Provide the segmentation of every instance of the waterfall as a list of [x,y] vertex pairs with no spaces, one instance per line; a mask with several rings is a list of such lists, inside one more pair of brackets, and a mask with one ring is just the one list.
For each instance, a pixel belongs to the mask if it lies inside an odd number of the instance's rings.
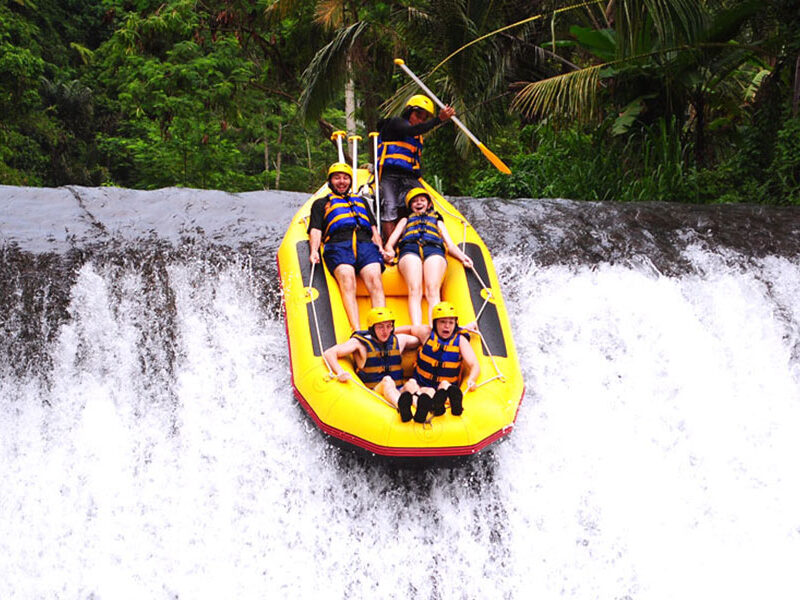
[[794,569],[800,560],[800,349],[800,213],[792,209],[737,206],[622,205],[551,200],[452,199],[488,242],[502,285],[528,390],[509,438],[463,464],[429,469],[403,469],[341,450],[326,441],[293,399],[274,254],[289,220],[307,195],[277,192],[239,194],[179,189],[144,192],[111,188],[0,188],[0,482],[0,598],[606,598],[651,599],[796,597],[800,591]]

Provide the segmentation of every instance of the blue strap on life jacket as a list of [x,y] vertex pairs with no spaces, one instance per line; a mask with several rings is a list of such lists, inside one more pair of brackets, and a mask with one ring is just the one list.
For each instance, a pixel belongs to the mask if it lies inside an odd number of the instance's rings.
[[325,232],[323,241],[327,242],[333,234],[342,229],[356,229],[360,228],[371,229],[369,206],[361,196],[348,194],[344,196],[332,193],[328,197],[328,202],[325,212]]
[[422,136],[406,137],[402,140],[394,140],[384,141],[380,135],[378,137],[378,156],[380,157],[379,168],[379,176],[382,176],[383,168],[384,165],[389,165],[400,168],[418,175],[421,169],[421,155],[423,147],[423,143]]
[[399,347],[399,342],[394,334],[383,344],[373,337],[369,330],[355,331],[351,337],[358,339],[366,348],[366,360],[362,368],[356,370],[357,375],[368,388],[375,388],[385,376],[389,375],[394,380],[398,389],[403,383],[402,356]]
[[420,245],[431,244],[444,248],[444,242],[437,225],[438,219],[436,214],[431,212],[427,212],[422,214],[411,214],[408,218],[404,231],[398,243],[399,247],[403,247],[405,244],[414,243]]
[[414,378],[420,386],[436,388],[441,381],[447,381],[453,384],[458,384],[460,377],[462,358],[460,346],[460,337],[463,336],[469,340],[469,334],[461,328],[457,328],[449,339],[440,338],[433,329],[430,336],[420,348],[418,352],[417,361],[414,373]]

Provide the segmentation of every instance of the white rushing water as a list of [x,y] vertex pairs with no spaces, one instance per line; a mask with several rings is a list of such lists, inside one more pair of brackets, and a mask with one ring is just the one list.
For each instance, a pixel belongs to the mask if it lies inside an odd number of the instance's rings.
[[697,267],[694,274],[667,278],[646,261],[594,266],[523,266],[518,257],[498,256],[528,390],[513,434],[494,450],[463,466],[422,471],[401,471],[346,455],[325,441],[292,399],[283,322],[263,312],[247,262],[216,268],[200,262],[174,262],[166,267],[174,302],[174,359],[160,354],[156,343],[143,364],[143,336],[147,331],[141,276],[134,268],[115,278],[90,261],[81,268],[72,290],[68,318],[49,349],[51,375],[5,376],[0,386],[0,598],[601,598],[605,599],[796,598],[800,593],[796,564],[800,563],[800,315],[800,263],[782,258],[754,259],[746,270],[724,256],[689,247],[685,256]]

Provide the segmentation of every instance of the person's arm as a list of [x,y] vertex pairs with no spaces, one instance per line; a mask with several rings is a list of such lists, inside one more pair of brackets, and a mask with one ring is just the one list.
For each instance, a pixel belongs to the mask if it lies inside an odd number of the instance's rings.
[[388,120],[381,133],[381,137],[385,140],[394,140],[426,134],[438,126],[450,119],[454,114],[454,110],[450,107],[445,107],[450,110],[442,109],[439,114],[424,122],[416,125],[412,125],[405,119],[398,117]]
[[309,259],[312,264],[318,264],[320,260],[319,250],[321,245],[322,231],[324,224],[324,207],[325,203],[318,200],[312,204],[309,216],[308,234],[309,236]]
[[401,353],[407,350],[413,350],[419,347],[420,343],[419,338],[413,335],[402,333],[395,333]]
[[351,338],[344,342],[333,346],[324,351],[323,355],[330,369],[337,377],[340,382],[346,382],[351,378],[350,373],[343,370],[339,362],[339,359],[353,354],[358,351],[360,343],[355,338]]
[[475,388],[477,380],[480,374],[480,367],[477,358],[469,340],[466,337],[462,335],[459,342],[463,362],[467,370],[466,380],[467,391],[471,391]]
[[408,334],[417,337],[420,343],[424,343],[430,335],[432,329],[430,325],[405,325],[396,327],[395,332],[397,334],[399,333]]
[[309,259],[312,264],[318,264],[320,261],[319,249],[321,244],[321,239],[322,231],[313,227],[309,232],[309,242],[310,250]]
[[470,268],[473,266],[473,262],[453,241],[443,221],[441,219],[437,221],[437,226],[446,246],[448,252],[458,260],[462,262],[465,267]]
[[405,216],[398,221],[397,225],[388,239],[384,247],[384,251],[391,261],[396,255],[394,248],[403,232],[407,223],[408,219]]

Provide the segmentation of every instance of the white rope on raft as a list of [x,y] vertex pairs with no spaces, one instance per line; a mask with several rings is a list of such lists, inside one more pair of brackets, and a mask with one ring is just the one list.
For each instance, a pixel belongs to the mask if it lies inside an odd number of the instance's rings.
[[[322,359],[324,364],[328,371],[324,377],[327,382],[337,378],[330,365],[326,359],[324,353],[324,349],[322,346],[321,334],[315,306],[315,300],[311,291],[316,263],[312,263],[311,272],[306,292],[306,295],[312,297],[310,302],[312,309],[312,314],[314,323],[314,327],[318,345],[322,354]],[[394,409],[394,405],[380,394],[378,394],[373,390],[367,387],[357,378],[349,378],[357,385],[382,401],[389,406]]]
[[[328,381],[337,378],[325,357],[322,345],[321,334],[317,315],[314,296],[311,291],[315,271],[316,263],[312,263],[309,281],[306,291],[306,296],[311,298],[310,302],[318,346],[322,355],[322,359],[327,371],[324,379]],[[497,379],[506,382],[505,377],[499,368],[489,345],[482,334],[477,330],[473,332],[478,335],[495,371],[496,375],[476,385],[473,389],[477,389]],[[471,270],[481,285],[482,291],[486,290],[486,297],[476,316],[476,324],[493,295],[491,289],[487,286],[473,265]],[[362,389],[377,398],[395,410],[397,408],[382,395],[367,387],[356,376],[349,379]],[[463,234],[461,247],[463,252],[466,245],[467,221],[438,204],[438,208],[460,222],[463,226]]]
[[[506,382],[505,377],[498,367],[495,360],[494,355],[484,337],[479,331],[474,331],[480,337],[483,347],[486,351],[495,370],[496,375],[477,385],[476,389],[496,379]],[[485,291],[486,296],[481,307],[476,314],[475,322],[477,323],[493,296],[491,288],[487,286],[473,265],[470,269],[477,279],[481,287],[481,291]],[[436,201],[431,194],[432,200],[437,208],[462,224],[462,234],[461,251],[465,252],[468,222],[459,215],[453,213]]]
[[314,294],[310,291],[314,288],[312,286],[316,264],[317,263],[312,262],[309,281],[306,291],[306,296],[311,298],[310,302],[312,309],[312,313],[317,341],[322,357],[323,362],[328,370],[327,378],[333,377],[333,372],[324,355],[324,349],[322,343],[320,330],[315,305]]

